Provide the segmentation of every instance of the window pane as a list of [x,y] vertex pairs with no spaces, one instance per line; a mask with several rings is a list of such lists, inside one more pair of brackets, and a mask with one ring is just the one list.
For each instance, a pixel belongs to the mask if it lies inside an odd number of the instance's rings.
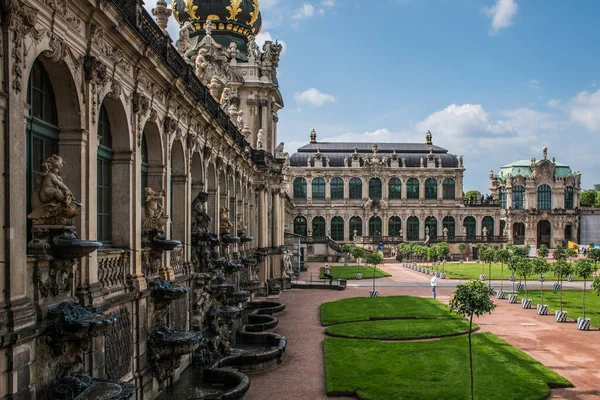
[[332,200],[340,200],[344,198],[344,183],[342,179],[340,178],[334,178],[331,182],[330,189],[331,193],[330,195]]
[[398,178],[394,178],[390,180],[389,185],[389,198],[392,199],[401,199],[401,182]]
[[325,182],[323,178],[315,178],[312,183],[312,198],[315,199],[321,199],[321,200],[325,199]]
[[350,199],[354,199],[354,200],[358,199],[362,199],[362,181],[358,178],[353,178],[350,180],[349,191],[349,195]]
[[419,198],[419,182],[416,178],[412,178],[408,180],[407,185],[407,198],[410,200],[418,200]]
[[443,185],[443,199],[448,200],[455,199],[455,182],[452,178],[448,178],[444,180]]
[[382,196],[382,183],[380,179],[378,178],[374,178],[369,181],[369,198],[376,201],[381,200]]
[[425,198],[428,200],[436,200],[437,198],[437,182],[434,178],[430,178],[426,180],[425,187]]

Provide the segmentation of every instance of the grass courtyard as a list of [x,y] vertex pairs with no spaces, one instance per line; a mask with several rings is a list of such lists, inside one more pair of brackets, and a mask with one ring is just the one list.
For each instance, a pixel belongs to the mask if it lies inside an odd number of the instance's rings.
[[[479,279],[483,265],[484,274],[489,277],[489,265],[481,263],[480,264],[472,263],[446,263],[444,271],[445,270],[448,279]],[[491,276],[491,280],[500,280],[501,276],[501,264],[497,263],[492,263]],[[508,280],[511,273],[508,269],[506,263],[504,266],[503,279]],[[557,278],[551,271],[545,275],[546,280],[557,280]],[[539,276],[534,274],[528,276],[528,280],[537,280]],[[575,277],[577,281],[582,279]],[[442,268],[440,265],[439,269],[441,272]]]
[[[468,324],[463,318],[450,313],[447,306],[435,300],[403,296],[391,297],[346,299],[321,305],[321,317],[323,325],[330,325],[327,332],[359,337],[363,339],[325,338],[324,345],[327,392],[329,396],[354,395],[366,400],[435,399],[469,399],[469,361],[467,336],[458,336],[426,341],[383,341],[371,339],[395,339],[416,338],[420,335],[440,336],[468,331]],[[551,387],[569,387],[569,382],[519,350],[493,335],[488,333],[475,333],[473,337],[474,347],[475,399],[542,399],[547,396]]]
[[[349,280],[355,280],[357,272],[362,274],[362,279],[372,279],[374,274],[376,278],[390,277],[391,275],[383,271],[378,268],[375,269],[375,274],[372,266],[331,266],[331,273],[334,278],[337,278]],[[320,279],[324,279],[324,267],[320,267]]]
[[[568,312],[568,317],[574,319],[583,316],[582,309],[582,290],[563,290],[563,310]],[[591,284],[588,281],[588,289],[585,296],[586,312],[586,318],[591,318],[591,326],[600,327],[600,297],[594,294],[589,288]],[[548,305],[550,310],[555,311],[560,309],[559,304],[560,292],[552,290],[552,285],[545,285],[544,296],[544,304]],[[541,304],[541,292],[538,290],[528,290],[528,298],[532,300],[533,308],[537,304]],[[519,299],[525,298],[525,292],[524,290],[519,293]]]

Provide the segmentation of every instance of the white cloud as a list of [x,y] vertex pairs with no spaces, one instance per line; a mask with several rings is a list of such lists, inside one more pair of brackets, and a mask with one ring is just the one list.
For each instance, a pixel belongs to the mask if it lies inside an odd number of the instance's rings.
[[336,3],[334,0],[323,0],[321,3],[322,6],[327,7],[333,7],[337,4]]
[[300,19],[309,18],[315,15],[316,10],[314,6],[312,4],[308,3],[304,3],[302,6],[295,11],[292,17],[294,19]]
[[261,0],[260,3],[260,9],[263,10],[269,10],[273,8],[274,6],[278,4],[279,0]]
[[561,105],[562,104],[560,100],[556,99],[551,99],[547,102],[547,106],[550,108],[559,108]]
[[316,106],[320,106],[327,102],[335,102],[336,98],[331,95],[322,93],[318,90],[314,88],[310,88],[303,92],[299,92],[295,93],[294,97],[297,102],[303,104],[307,103]]
[[[256,42],[262,49],[262,47],[266,41],[268,41],[275,42],[275,41],[269,31],[261,31],[256,37]],[[283,46],[282,51],[282,53],[285,53],[287,46],[285,42],[280,40],[277,42]]]
[[528,87],[532,89],[538,89],[540,88],[540,84],[538,80],[534,79],[530,79],[527,84],[527,88]]
[[570,113],[570,117],[572,121],[587,128],[588,130],[600,133],[600,89],[594,93],[590,93],[586,91],[580,92],[571,102]]
[[492,25],[489,31],[490,35],[495,35],[501,29],[506,28],[512,25],[514,21],[513,20],[518,11],[518,5],[515,0],[497,0],[493,7],[485,7],[483,11],[486,15],[492,19]]

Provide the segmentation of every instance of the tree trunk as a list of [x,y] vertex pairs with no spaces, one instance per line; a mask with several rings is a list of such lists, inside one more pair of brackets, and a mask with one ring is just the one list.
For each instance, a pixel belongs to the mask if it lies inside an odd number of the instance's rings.
[[544,283],[545,282],[541,281],[541,303],[543,306],[544,301],[543,303],[543,287]]
[[585,297],[586,285],[586,281],[584,278],[584,287],[582,295],[582,307],[583,317],[585,320]]
[[474,380],[473,369],[472,348],[472,341],[471,337],[472,333],[472,327],[473,313],[471,313],[470,319],[469,334],[468,339],[469,343],[470,373],[470,380],[471,396],[471,400],[474,400]]
[[503,291],[503,265],[504,265],[502,262],[501,267],[501,289],[499,290]]

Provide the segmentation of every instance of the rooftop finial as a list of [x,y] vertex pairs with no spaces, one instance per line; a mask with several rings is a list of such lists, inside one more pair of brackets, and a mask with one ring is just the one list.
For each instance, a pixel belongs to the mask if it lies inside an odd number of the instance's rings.
[[310,143],[317,143],[316,138],[317,138],[317,134],[315,130],[316,129],[313,129],[310,134]]
[[547,158],[548,153],[548,149],[547,147],[543,147],[542,151],[543,159],[546,160]]
[[432,134],[429,129],[426,135],[426,144],[431,146],[433,144],[432,141]]

